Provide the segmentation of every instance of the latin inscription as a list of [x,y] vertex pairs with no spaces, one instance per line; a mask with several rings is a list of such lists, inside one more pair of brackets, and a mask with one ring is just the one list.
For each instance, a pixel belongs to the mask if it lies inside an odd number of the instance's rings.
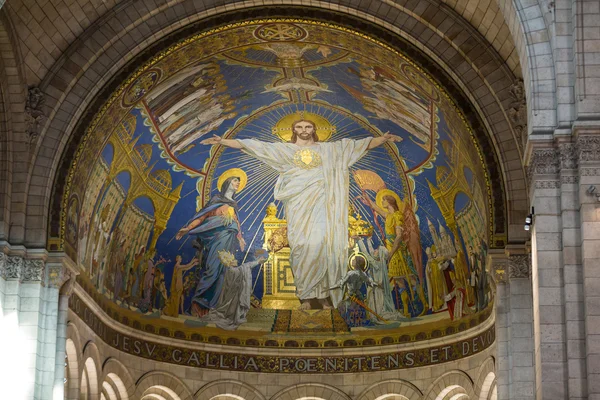
[[120,333],[105,325],[74,293],[70,299],[70,308],[104,341],[114,348],[130,354],[153,360],[195,367],[240,371],[282,373],[326,373],[363,372],[411,368],[437,364],[457,360],[481,352],[495,342],[495,325],[478,335],[452,343],[429,348],[374,355],[329,357],[259,356],[201,351],[149,342]]

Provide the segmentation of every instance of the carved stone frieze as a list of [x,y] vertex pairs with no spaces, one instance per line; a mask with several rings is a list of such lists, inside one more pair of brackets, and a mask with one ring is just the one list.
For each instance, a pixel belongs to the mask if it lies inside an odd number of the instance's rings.
[[24,259],[24,265],[22,275],[22,281],[42,281],[44,274],[44,268],[45,264],[43,260],[37,259]]
[[508,259],[508,266],[509,278],[529,278],[531,274],[531,258],[529,254],[519,254],[517,255],[511,255]]
[[580,175],[583,176],[600,176],[600,168],[580,168]]
[[577,146],[579,162],[589,162],[600,161],[600,136],[593,135],[595,136],[579,136],[577,139]]
[[558,150],[554,148],[545,148],[541,149],[533,149],[529,165],[527,169],[527,176],[530,186],[535,175],[557,175],[560,170],[560,162],[558,152]]
[[7,256],[6,275],[6,279],[9,280],[21,279],[24,266],[24,258],[17,256]]
[[26,124],[26,131],[28,135],[30,144],[36,143],[35,142],[40,133],[40,128],[45,119],[44,113],[42,109],[45,101],[45,96],[41,90],[37,87],[29,87],[25,106]]
[[522,79],[518,79],[510,88],[509,91],[512,97],[512,101],[507,112],[509,118],[512,124],[513,129],[516,135],[517,143],[519,147],[523,147],[525,141],[527,136],[527,110],[524,83]]
[[561,184],[561,182],[557,180],[541,180],[535,182],[535,188],[538,189],[551,189],[560,188]]
[[5,253],[1,252],[0,253],[0,277],[6,280],[7,278],[7,256]]
[[43,277],[45,264],[43,260],[39,259],[26,259],[21,256],[10,256],[0,251],[0,276],[6,280],[17,280],[25,282],[32,281],[40,281],[41,283]]
[[570,169],[577,169],[578,161],[578,147],[576,143],[563,143],[558,146],[559,148],[560,170]]
[[566,175],[561,177],[561,183],[564,184],[577,184],[579,181],[579,176],[575,175]]

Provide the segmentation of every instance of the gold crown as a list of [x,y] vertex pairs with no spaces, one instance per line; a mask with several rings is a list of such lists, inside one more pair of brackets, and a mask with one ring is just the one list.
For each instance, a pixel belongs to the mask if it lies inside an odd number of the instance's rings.
[[237,261],[234,255],[228,251],[226,250],[222,250],[217,252],[220,260],[223,265],[228,267],[233,266],[237,266]]
[[348,229],[350,237],[363,236],[367,237],[373,235],[374,229],[372,225],[368,222],[362,219],[361,214],[355,213],[356,217],[349,218],[349,227]]

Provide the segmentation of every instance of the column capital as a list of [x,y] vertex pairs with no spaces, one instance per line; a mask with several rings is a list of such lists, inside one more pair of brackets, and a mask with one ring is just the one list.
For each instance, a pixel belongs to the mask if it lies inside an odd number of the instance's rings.
[[0,277],[6,280],[17,280],[21,282],[38,282],[43,283],[46,256],[47,254],[44,249],[28,249],[23,246],[11,246],[8,242],[2,241],[0,244]]
[[79,273],[79,272],[75,263],[65,252],[50,252],[48,256],[46,272],[46,284],[50,287],[60,288],[60,294],[68,296],[71,294],[76,277]]
[[506,246],[505,251],[507,258],[508,279],[521,278],[531,278],[531,257],[529,245],[524,246],[521,245],[517,246]]
[[44,249],[29,249],[20,245],[14,246],[7,242],[1,240],[0,245],[0,277],[6,280],[17,280],[21,282],[38,282],[45,286],[54,287],[62,287],[64,283],[72,279],[74,280],[78,272],[76,265],[65,253],[49,253]]
[[507,256],[503,250],[499,249],[490,249],[488,252],[488,265],[490,265],[490,272],[495,280],[496,284],[506,283],[508,282],[507,265]]

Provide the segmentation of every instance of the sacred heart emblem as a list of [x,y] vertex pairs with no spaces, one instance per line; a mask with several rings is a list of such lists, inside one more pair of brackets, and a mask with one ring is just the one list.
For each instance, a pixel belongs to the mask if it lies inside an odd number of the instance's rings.
[[311,169],[321,165],[321,160],[320,155],[312,150],[308,149],[302,149],[304,150],[299,150],[295,153],[294,158],[294,163],[301,168],[307,169]]

